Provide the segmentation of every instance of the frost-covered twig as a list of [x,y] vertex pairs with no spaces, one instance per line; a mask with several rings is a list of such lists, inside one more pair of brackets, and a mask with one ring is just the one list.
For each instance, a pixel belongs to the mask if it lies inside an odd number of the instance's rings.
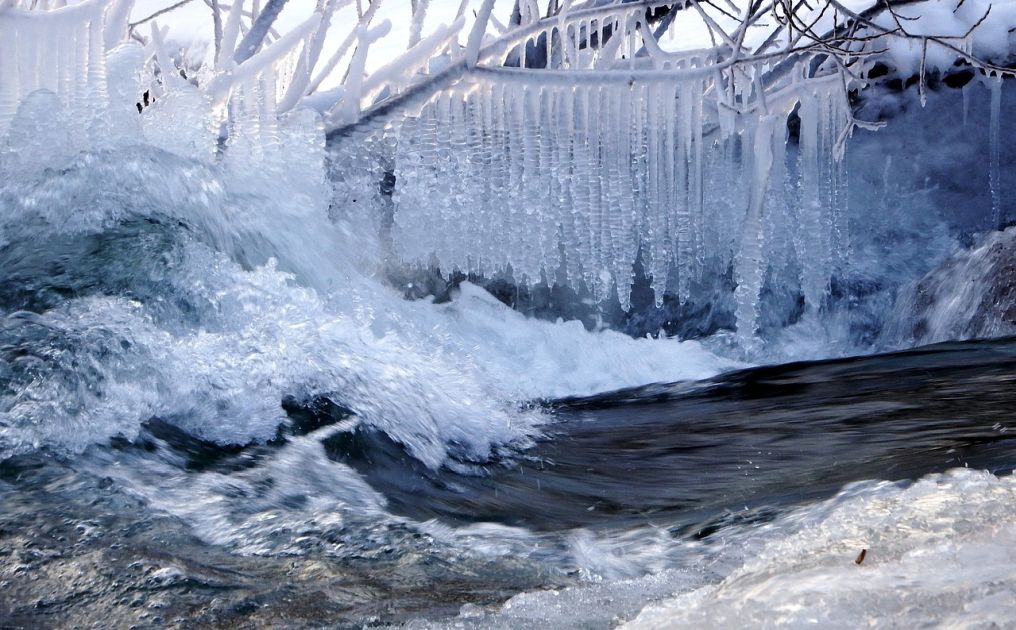
[[130,29],[134,29],[142,25],[158,18],[168,13],[176,10],[186,5],[190,4],[193,0],[179,0],[179,1],[155,12],[139,20],[129,23],[128,26]]
[[465,54],[467,67],[474,67],[478,59],[483,36],[486,31],[488,22],[493,8],[494,0],[484,0],[479,11],[473,27],[469,35]]
[[218,59],[221,53],[221,48],[223,33],[223,27],[220,6],[218,0],[208,0],[212,9],[213,19],[213,32],[214,50],[215,58]]
[[289,0],[269,0],[257,16],[247,34],[237,46],[234,55],[234,59],[239,65],[256,53],[263,43],[277,17]]
[[[354,27],[321,69],[309,68],[308,70],[314,77],[310,82],[307,89],[307,95],[317,92],[324,81],[330,76],[356,40],[357,31]],[[381,0],[375,0],[361,16],[359,20],[359,26],[367,27],[382,4]]]

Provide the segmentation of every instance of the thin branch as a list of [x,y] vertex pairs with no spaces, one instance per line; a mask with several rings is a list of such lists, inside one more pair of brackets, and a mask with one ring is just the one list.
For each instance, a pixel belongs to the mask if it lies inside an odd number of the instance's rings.
[[247,34],[237,46],[234,56],[234,60],[237,64],[241,64],[255,54],[262,45],[276,19],[289,0],[269,0],[257,16]]
[[223,26],[221,12],[218,0],[209,0],[211,6],[213,17],[214,43],[215,60],[219,58],[221,52],[221,48],[223,33]]
[[128,28],[132,30],[165,14],[175,10],[192,2],[194,0],[181,0],[171,5],[153,13],[142,19],[128,24]]

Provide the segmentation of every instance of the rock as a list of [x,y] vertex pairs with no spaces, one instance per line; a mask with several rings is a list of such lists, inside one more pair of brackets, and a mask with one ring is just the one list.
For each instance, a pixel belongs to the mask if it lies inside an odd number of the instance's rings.
[[903,343],[910,341],[917,345],[952,340],[1002,337],[1016,334],[1016,226],[1000,232],[989,233],[980,243],[951,257],[897,297],[895,309],[887,323],[883,338]]

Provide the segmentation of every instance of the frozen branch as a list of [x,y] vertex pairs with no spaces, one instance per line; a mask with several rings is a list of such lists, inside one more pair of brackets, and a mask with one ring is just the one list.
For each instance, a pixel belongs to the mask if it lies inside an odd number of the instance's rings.
[[257,16],[247,34],[237,46],[234,55],[234,60],[237,64],[241,64],[255,54],[262,45],[276,19],[289,0],[269,0],[265,6]]

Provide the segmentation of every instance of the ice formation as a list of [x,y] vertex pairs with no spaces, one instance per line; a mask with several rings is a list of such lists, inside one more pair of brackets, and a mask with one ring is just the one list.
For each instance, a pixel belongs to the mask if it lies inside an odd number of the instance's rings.
[[[353,182],[338,198],[370,206],[375,215],[393,215],[393,255],[401,260],[490,275],[507,273],[513,280],[587,286],[598,300],[616,291],[625,309],[635,261],[640,255],[659,303],[667,291],[683,302],[708,301],[709,280],[730,275],[736,284],[737,333],[746,343],[759,333],[760,294],[766,289],[800,295],[808,312],[820,311],[829,299],[831,282],[850,260],[843,153],[854,125],[847,92],[864,83],[841,66],[854,53],[860,58],[878,48],[903,74],[917,60],[923,104],[927,74],[947,70],[958,59],[980,65],[974,54],[997,58],[1001,25],[1013,22],[1007,10],[983,33],[978,28],[991,7],[975,2],[945,16],[941,1],[906,34],[880,25],[835,2],[836,10],[813,18],[817,28],[837,29],[832,12],[869,26],[867,35],[881,34],[875,43],[845,43],[841,60],[826,47],[794,47],[800,38],[772,26],[760,35],[738,27],[727,33],[697,3],[673,11],[662,20],[649,21],[654,2],[607,2],[567,9],[542,20],[529,3],[522,3],[519,25],[457,63],[454,54],[443,71],[432,72],[429,91],[365,109],[360,124],[345,124],[333,134],[336,169]],[[674,23],[686,23],[695,8],[718,40],[703,50],[674,49],[665,41]],[[364,195],[366,184],[393,177],[390,191]],[[993,91],[992,137],[999,137],[999,89]],[[997,190],[998,159],[991,158],[990,179]],[[1000,199],[994,193],[995,224],[1000,220]],[[863,74],[875,61],[854,66]]]
[[[284,108],[285,97],[314,64],[299,65],[310,54],[323,19],[316,14],[238,64],[231,53],[239,19],[233,11],[225,19],[218,66],[195,82],[176,73],[171,51],[158,24],[151,27],[149,45],[91,36],[99,27],[84,29],[91,50],[78,61],[95,65],[82,89],[93,100],[87,110],[58,84],[22,94],[20,75],[0,74],[2,93],[19,102],[2,132],[0,175],[0,264],[4,271],[0,344],[0,458],[45,447],[74,452],[118,434],[131,439],[150,418],[159,417],[209,440],[240,443],[269,439],[285,420],[284,398],[331,397],[402,444],[420,461],[437,468],[449,453],[480,460],[494,448],[527,437],[537,416],[516,407],[530,398],[584,394],[654,381],[704,378],[738,365],[718,358],[694,342],[637,340],[614,332],[588,333],[576,322],[563,326],[526,319],[474,287],[464,286],[458,299],[446,306],[406,301],[370,276],[377,264],[377,232],[348,205],[327,216],[332,193],[325,178],[325,139],[321,116],[305,108]],[[19,33],[55,32],[87,8],[94,24],[106,25],[124,5],[108,1],[53,8],[4,6],[0,25],[18,24]],[[381,171],[367,178],[338,178],[338,185],[376,191]],[[18,66],[36,70],[42,48],[31,46],[17,58]],[[413,58],[393,61],[391,68],[413,67]],[[145,90],[156,100],[137,111]],[[417,45],[432,47],[436,41],[428,34]],[[374,86],[378,78],[367,75],[361,85]],[[326,110],[343,111],[341,99]]]
[[[848,260],[841,155],[854,121],[847,98],[854,78],[837,55],[861,55],[864,45],[811,46],[814,35],[793,34],[780,20],[756,33],[769,9],[753,8],[728,31],[698,3],[678,8],[651,2],[565,3],[553,17],[542,18],[533,3],[523,3],[512,28],[498,25],[489,0],[469,20],[462,2],[453,22],[423,33],[426,2],[412,19],[408,51],[368,73],[368,53],[393,28],[389,21],[372,22],[379,3],[369,5],[326,61],[324,44],[342,0],[321,0],[303,23],[274,36],[271,27],[285,1],[268,2],[258,15],[246,15],[243,1],[216,19],[215,59],[200,78],[181,76],[156,19],[150,22],[144,49],[125,40],[130,0],[89,0],[68,6],[55,2],[7,2],[0,17],[0,131],[9,146],[26,142],[72,149],[108,145],[138,126],[146,143],[206,161],[219,161],[239,172],[282,172],[282,145],[297,142],[319,153],[299,130],[300,109],[315,109],[329,134],[334,193],[333,218],[390,229],[391,253],[401,259],[493,275],[510,269],[516,281],[545,279],[588,288],[597,299],[617,293],[626,308],[634,261],[640,254],[659,302],[668,291],[684,302],[696,300],[696,287],[729,275],[735,284],[737,332],[746,343],[759,333],[760,297],[766,286],[800,294],[809,312],[823,309],[834,274]],[[997,38],[967,31],[959,44],[928,45],[941,20],[935,9],[930,24],[885,53],[901,67],[918,55],[920,76],[972,51],[997,49]],[[688,15],[699,18],[716,41],[702,49],[675,48],[665,40]],[[147,90],[157,101],[138,121],[130,105]],[[953,22],[976,25],[982,2],[967,5]],[[998,137],[1000,87],[992,90],[992,133]],[[832,2],[843,15],[876,31],[880,26]],[[345,79],[338,88],[318,89],[342,65]],[[42,121],[61,117],[90,124],[51,128]],[[999,179],[997,144],[990,160],[993,191]],[[321,169],[309,169],[307,183],[323,186]],[[672,8],[662,19],[650,18],[659,6]],[[836,27],[823,12],[813,23]],[[993,204],[997,223],[1001,201],[996,191]],[[58,46],[41,45],[57,32]],[[70,143],[51,137],[66,132]]]
[[[746,624],[763,626],[847,628],[865,624],[989,627],[1016,614],[1013,597],[1012,544],[1016,535],[1011,507],[1016,494],[1016,478],[960,468],[947,473],[929,475],[910,485],[884,482],[863,482],[851,485],[829,501],[801,509],[753,531],[743,543],[744,562],[718,584],[692,589],[646,609],[623,627],[627,629],[691,627],[738,628]],[[873,551],[860,569],[852,560],[861,547]],[[950,571],[939,570],[946,563]]]
[[[844,258],[836,151],[850,124],[844,81],[835,71],[811,76],[805,59],[793,73],[781,74],[765,62],[731,68],[714,51],[670,52],[660,49],[641,5],[577,11],[550,23],[541,22],[503,45],[501,57],[487,58],[469,76],[436,94],[424,107],[392,125],[389,142],[396,183],[394,240],[400,258],[489,274],[511,267],[517,279],[544,277],[574,286],[583,283],[602,299],[615,283],[626,308],[633,264],[640,249],[659,302],[668,288],[685,301],[706,272],[722,273],[733,264],[738,285],[738,328],[749,338],[756,332],[759,294],[768,272],[800,285],[810,307],[820,308],[835,264]],[[787,120],[794,113],[801,118],[800,152],[787,153]],[[536,69],[530,66],[538,42],[549,42]]]
[[[230,158],[260,160],[279,145],[279,103],[288,93],[299,58],[308,54],[307,44],[320,20],[319,14],[240,64],[225,60],[218,74],[199,90],[180,75],[164,40],[164,33],[154,21],[145,48],[128,39],[127,21],[133,0],[88,0],[73,5],[63,2],[19,3],[0,9],[0,130],[10,151],[31,134],[67,133],[69,142],[47,142],[48,149],[70,153],[83,149],[145,141],[181,154],[211,160],[219,150],[221,128],[225,127],[229,144],[243,144],[242,149],[230,152]],[[146,90],[155,101],[166,99],[140,120],[135,107]],[[225,39],[236,38],[242,2],[238,2],[225,25]],[[50,151],[20,151],[14,163],[37,158],[52,162]],[[155,73],[143,72],[145,67],[159,70]]]
[[[1014,478],[961,468],[942,474],[931,474],[911,484],[871,481],[852,484],[827,501],[811,504],[769,521],[731,527],[711,542],[670,540],[654,552],[669,555],[667,570],[629,579],[594,580],[578,586],[519,593],[497,608],[465,605],[455,619],[434,621],[415,619],[406,625],[413,630],[537,629],[550,626],[581,627],[616,626],[628,630],[704,627],[714,628],[789,627],[855,628],[860,625],[990,627],[1016,615],[1016,603],[1010,595],[1015,580],[1011,568],[1016,530],[1013,521]],[[629,559],[635,545],[628,543],[621,549],[600,549],[602,556]],[[862,567],[853,562],[862,547],[869,551]]]
[[[128,0],[88,0],[78,4],[46,10],[31,11],[17,6],[0,6],[0,137],[7,130],[23,101],[35,91],[47,90],[59,96],[62,106],[70,110],[69,115],[90,119],[106,109],[106,51],[121,41],[126,29]],[[42,7],[66,4],[61,2],[43,2]]]

